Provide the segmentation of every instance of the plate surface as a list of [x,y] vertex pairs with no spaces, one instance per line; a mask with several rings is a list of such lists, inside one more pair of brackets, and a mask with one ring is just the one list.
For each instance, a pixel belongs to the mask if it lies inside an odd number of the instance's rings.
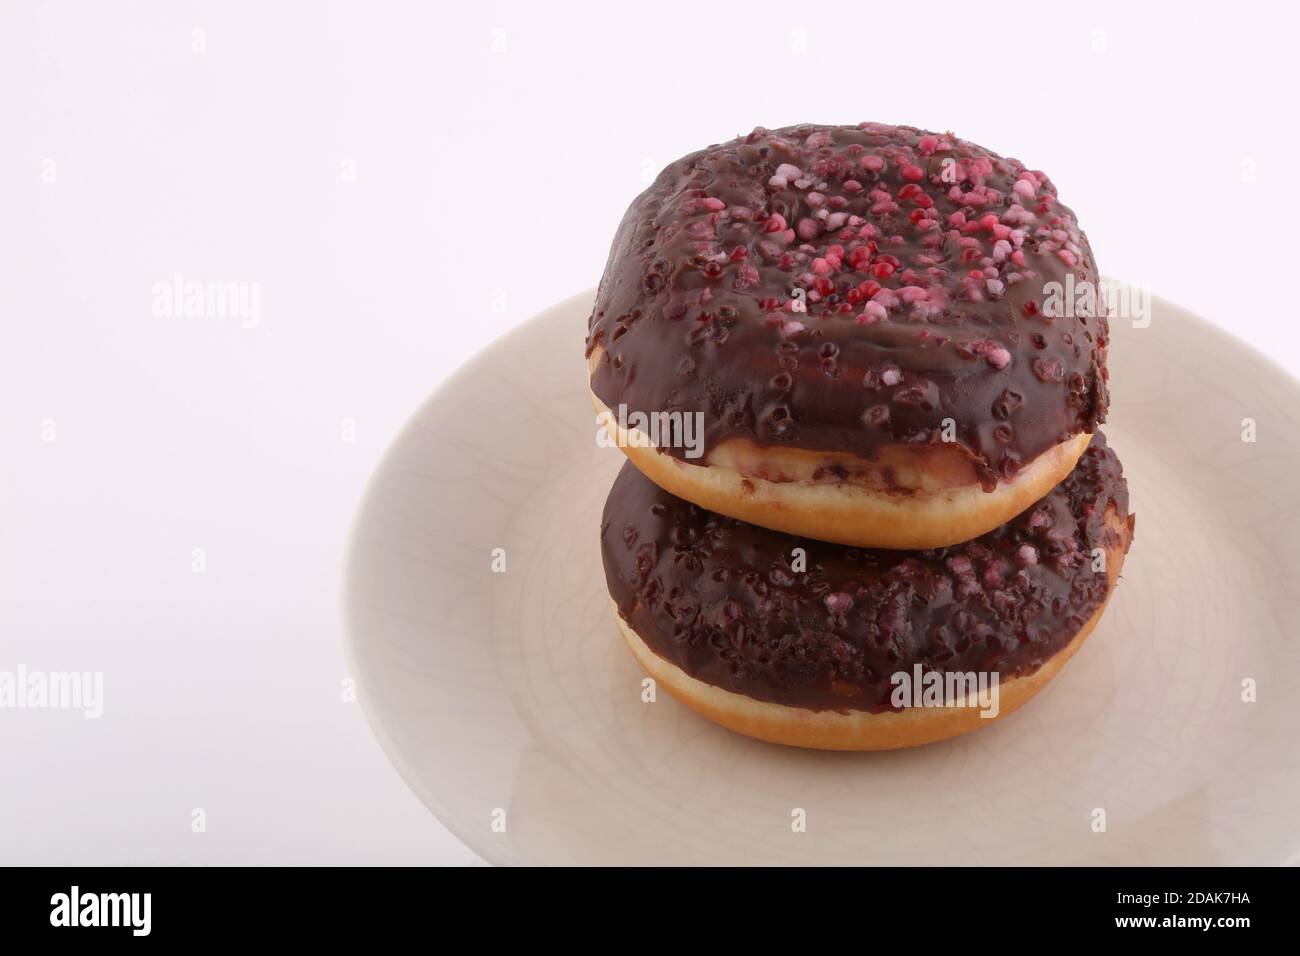
[[[872,754],[810,753],[754,742],[707,723],[665,694],[643,703],[642,675],[611,621],[599,553],[599,515],[622,454],[597,447],[581,348],[592,292],[559,304],[491,345],[427,400],[394,442],[371,481],[354,528],[345,580],[347,639],[363,707],[381,744],[414,792],[454,834],[492,863],[1115,864],[1273,864],[1300,861],[1300,648],[1288,608],[1300,580],[1300,385],[1250,348],[1175,305],[1155,299],[1149,328],[1113,322],[1111,422],[1104,429],[1125,466],[1138,526],[1121,585],[1098,629],[1062,674],[1020,712],[970,736],[912,751]],[[1243,419],[1253,419],[1256,441],[1243,440]],[[493,571],[494,548],[504,551],[505,572]],[[1247,680],[1254,682],[1255,702],[1242,700]],[[802,810],[807,829],[795,833],[796,810]]]

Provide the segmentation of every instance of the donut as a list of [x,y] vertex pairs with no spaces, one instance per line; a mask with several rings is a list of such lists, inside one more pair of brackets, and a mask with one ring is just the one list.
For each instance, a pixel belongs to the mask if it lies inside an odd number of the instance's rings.
[[626,461],[608,496],[601,526],[602,558],[618,628],[634,656],[661,687],[702,715],[740,734],[779,744],[830,750],[885,750],[923,745],[976,730],[1015,711],[1055,676],[1091,633],[1116,585],[1134,530],[1122,468],[1100,432],[1095,434],[1070,475],[1036,504],[1007,523],[966,544],[918,551],[867,549],[821,542],[759,527],[700,508],[663,490]]
[[765,130],[697,152],[670,164],[630,206],[616,234],[588,324],[586,347],[591,398],[604,431],[653,482],[701,507],[765,527],[848,545],[908,549],[942,547],[984,534],[1025,510],[1069,474],[1107,412],[1107,324],[1096,264],[1085,236],[1046,175],[951,135],[867,122],[859,126],[804,126]]

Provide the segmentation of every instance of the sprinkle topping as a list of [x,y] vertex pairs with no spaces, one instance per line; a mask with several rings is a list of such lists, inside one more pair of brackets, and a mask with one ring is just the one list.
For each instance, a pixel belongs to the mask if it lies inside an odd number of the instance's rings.
[[[599,347],[607,356],[593,374],[593,390],[610,407],[704,411],[707,446],[733,435],[821,450],[849,450],[868,455],[883,443],[934,441],[946,417],[957,421],[957,441],[969,452],[987,488],[1005,471],[1005,458],[1026,462],[1057,442],[1103,422],[1107,404],[1104,357],[1109,332],[1104,315],[1049,316],[1041,305],[1052,283],[1098,283],[1098,273],[1085,236],[1045,174],[948,134],[866,122],[860,126],[764,128],[672,163],[631,206],[617,234],[589,327],[588,353]],[[941,398],[929,408],[855,386],[872,375],[886,391],[935,382]],[[996,420],[992,406],[1007,388],[1021,395],[1020,411]],[[765,430],[766,413],[777,400],[788,413],[777,430]],[[795,378],[793,387],[777,397],[767,385],[782,370]],[[828,342],[838,350],[829,366],[817,351]],[[677,373],[684,353],[693,358],[690,376]]]
[[[975,540],[944,549],[900,551],[846,548],[767,530],[701,509],[661,490],[628,463],[614,483],[602,519],[602,552],[608,586],[621,614],[654,651],[701,681],[759,699],[814,709],[890,710],[891,675],[918,665],[927,670],[996,671],[1002,680],[1031,673],[1065,646],[1109,594],[1108,576],[1093,569],[1093,549],[1115,550],[1121,543],[1106,514],[1129,522],[1127,489],[1118,460],[1099,432],[1070,476],[1026,512]],[[791,559],[795,547],[803,549],[807,561],[796,567]]]

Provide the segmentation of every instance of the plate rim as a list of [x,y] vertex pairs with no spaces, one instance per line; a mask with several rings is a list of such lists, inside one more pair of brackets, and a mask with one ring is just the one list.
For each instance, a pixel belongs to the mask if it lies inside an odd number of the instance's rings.
[[[359,640],[353,622],[358,546],[366,516],[376,504],[380,478],[391,468],[400,447],[421,430],[419,424],[432,406],[461,385],[490,354],[582,302],[594,302],[599,286],[594,286],[557,301],[493,337],[458,366],[421,400],[387,441],[360,490],[346,534],[339,589],[341,640],[350,677],[359,674]],[[546,861],[526,861],[500,842],[481,835],[480,830],[461,825],[458,814],[431,792],[425,793],[411,779],[416,776],[361,686],[357,702],[376,741],[406,787],[447,831],[470,850],[491,865],[546,865]],[[1221,338],[1245,352],[1250,359],[1275,372],[1300,399],[1300,375],[1296,375],[1247,340],[1176,301],[1151,293],[1153,313],[1161,306],[1178,311],[1180,321],[1191,319],[1202,331]],[[1108,276],[1103,281],[1134,285]],[[1300,847],[1292,857],[1300,859]]]

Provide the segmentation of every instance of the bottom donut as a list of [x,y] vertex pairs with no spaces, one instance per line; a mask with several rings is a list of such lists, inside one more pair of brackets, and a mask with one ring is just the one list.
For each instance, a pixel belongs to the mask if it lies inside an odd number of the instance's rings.
[[829,750],[885,750],[924,745],[979,729],[1015,711],[1056,675],[1092,632],[1113,592],[1135,528],[1121,465],[1098,433],[1070,475],[1037,503],[1008,523],[968,543],[924,551],[861,550],[770,531],[719,515],[671,496],[626,464],[612,487],[602,519],[602,555],[618,626],[632,653],[657,683],[703,716],[742,734],[775,743]]

